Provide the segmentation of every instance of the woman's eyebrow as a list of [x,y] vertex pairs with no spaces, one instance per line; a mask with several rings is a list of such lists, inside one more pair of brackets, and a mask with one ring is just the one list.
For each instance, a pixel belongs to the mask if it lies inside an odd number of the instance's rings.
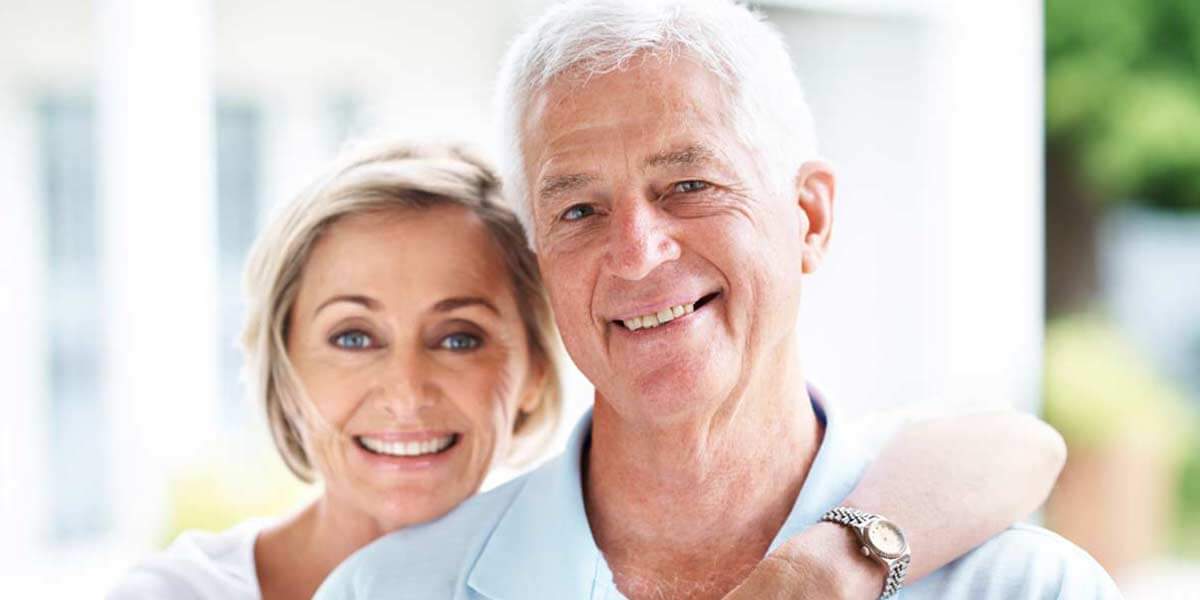
[[484,307],[497,315],[501,314],[493,303],[484,298],[480,297],[471,296],[469,297],[454,297],[444,299],[438,302],[433,306],[433,310],[437,312],[449,312],[456,309],[476,305]]
[[360,305],[368,310],[374,310],[380,305],[377,301],[366,296],[358,295],[338,295],[328,299],[318,306],[313,312],[314,317],[324,308],[332,304],[340,302],[347,302]]

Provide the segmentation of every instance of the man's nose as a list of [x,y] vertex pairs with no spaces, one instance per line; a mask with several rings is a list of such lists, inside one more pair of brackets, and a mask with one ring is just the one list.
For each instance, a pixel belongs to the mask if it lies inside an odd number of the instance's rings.
[[613,229],[609,236],[607,258],[610,271],[618,277],[628,280],[640,280],[664,263],[680,258],[680,248],[669,228],[669,219],[651,202],[643,198],[629,198],[622,202],[616,203],[614,207]]

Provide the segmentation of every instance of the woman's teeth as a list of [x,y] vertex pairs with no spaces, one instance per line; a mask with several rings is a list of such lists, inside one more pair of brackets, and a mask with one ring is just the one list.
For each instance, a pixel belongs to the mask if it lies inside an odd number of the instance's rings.
[[455,434],[450,434],[446,436],[422,441],[387,441],[362,435],[358,438],[362,446],[375,453],[387,455],[408,457],[435,454],[448,448],[455,440]]
[[653,328],[671,321],[676,318],[694,312],[694,307],[695,303],[687,303],[689,304],[678,305],[663,309],[657,312],[628,319],[622,321],[626,328],[632,331],[644,328]]

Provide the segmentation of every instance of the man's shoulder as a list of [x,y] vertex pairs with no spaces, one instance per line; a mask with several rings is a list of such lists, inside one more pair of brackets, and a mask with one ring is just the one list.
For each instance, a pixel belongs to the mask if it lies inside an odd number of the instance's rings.
[[315,597],[320,599],[389,597],[394,598],[458,598],[470,569],[495,527],[528,481],[528,474],[494,489],[468,499],[449,513],[434,521],[391,533],[362,548],[338,566],[324,582]]
[[1018,523],[961,558],[912,585],[902,597],[911,600],[930,598],[969,598],[973,600],[1033,600],[1120,599],[1120,594],[1111,578],[1091,556],[1067,540],[1043,528]]

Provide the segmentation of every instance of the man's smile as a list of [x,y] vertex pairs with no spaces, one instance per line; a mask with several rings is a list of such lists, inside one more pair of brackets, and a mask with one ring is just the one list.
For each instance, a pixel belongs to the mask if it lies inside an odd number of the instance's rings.
[[622,327],[628,331],[633,332],[644,329],[651,329],[659,327],[675,320],[684,318],[701,308],[720,295],[719,291],[706,294],[692,301],[678,304],[666,305],[661,308],[648,310],[642,314],[614,319],[610,322],[615,326]]

